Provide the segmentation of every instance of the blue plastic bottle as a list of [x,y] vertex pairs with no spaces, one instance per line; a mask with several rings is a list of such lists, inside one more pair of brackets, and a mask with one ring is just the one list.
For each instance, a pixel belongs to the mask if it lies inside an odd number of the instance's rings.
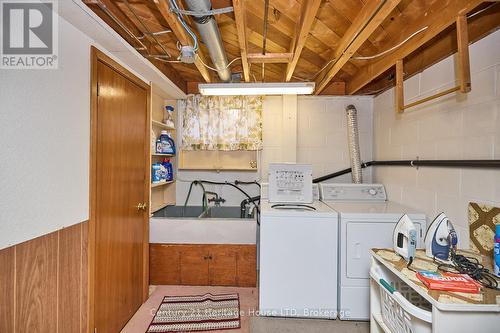
[[166,175],[165,180],[168,181],[172,181],[173,179],[173,169],[172,164],[171,164],[169,159],[165,158],[162,162],[162,165],[165,167],[166,171]]
[[166,130],[162,130],[160,137],[159,137],[161,149],[160,153],[167,154],[175,154],[176,150],[175,149],[175,144],[173,139],[169,136],[167,131]]
[[496,276],[500,277],[500,224],[496,224],[494,242],[494,249],[493,251],[494,255],[494,272]]
[[159,163],[155,163],[153,164],[152,165],[152,172],[151,179],[152,183],[156,183],[161,182],[162,178],[161,169],[161,164]]

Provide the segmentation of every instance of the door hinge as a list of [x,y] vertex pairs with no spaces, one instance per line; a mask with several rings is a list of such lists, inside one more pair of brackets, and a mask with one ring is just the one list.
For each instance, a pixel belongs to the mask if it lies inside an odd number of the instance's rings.
[[94,333],[97,333],[97,328],[94,328]]
[[[99,85],[97,82],[97,96],[99,96]],[[96,333],[95,331],[94,333]]]

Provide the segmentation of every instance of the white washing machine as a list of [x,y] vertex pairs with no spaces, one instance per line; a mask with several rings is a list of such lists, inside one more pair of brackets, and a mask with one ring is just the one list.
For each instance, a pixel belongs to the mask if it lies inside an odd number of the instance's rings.
[[417,227],[417,247],[423,247],[423,239],[426,228],[426,215],[413,209],[387,200],[386,192],[384,186],[380,184],[320,184],[320,190],[321,200],[338,212],[339,216],[339,318],[343,320],[370,320],[369,286],[370,248],[392,248],[394,227],[403,214],[408,214]]
[[312,208],[292,209],[274,204],[261,200],[260,239],[259,305],[259,313],[264,316],[283,317],[318,318],[335,319],[337,315],[337,280],[338,254],[337,250],[338,228],[338,214],[319,200],[314,200],[312,204],[306,204]]

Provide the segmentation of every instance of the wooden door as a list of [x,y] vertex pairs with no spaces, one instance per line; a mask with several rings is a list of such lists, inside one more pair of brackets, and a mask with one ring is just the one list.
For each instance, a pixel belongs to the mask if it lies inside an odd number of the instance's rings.
[[209,255],[207,247],[200,245],[183,245],[180,249],[180,272],[181,284],[186,285],[208,285],[209,279],[208,280],[209,259]]
[[148,209],[137,206],[149,202],[148,181],[149,128],[148,123],[149,89],[142,83],[120,66],[102,54],[98,53],[93,64],[93,77],[97,79],[97,102],[94,106],[93,119],[93,173],[94,177],[92,181],[95,201],[91,201],[92,207],[94,264],[93,269],[93,323],[98,333],[118,333],[144,301],[144,289],[148,282],[145,270],[147,257],[145,247],[148,237],[147,233]]
[[216,245],[211,247],[209,257],[209,284],[215,286],[237,286],[237,273],[236,266],[237,258],[236,251],[233,250],[233,247],[225,246],[226,245],[218,246]]

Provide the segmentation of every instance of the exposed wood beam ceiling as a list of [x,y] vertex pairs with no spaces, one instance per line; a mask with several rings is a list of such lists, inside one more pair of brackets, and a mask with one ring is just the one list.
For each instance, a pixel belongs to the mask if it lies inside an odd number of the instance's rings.
[[[170,26],[174,34],[181,45],[192,45],[192,41],[186,32],[177,18],[175,13],[171,11],[166,1],[162,0],[154,0],[154,2],[158,8],[158,9]],[[204,53],[200,48],[198,54],[195,61],[195,65],[206,82],[211,82],[212,80],[207,68],[203,63],[207,63]]]
[[[451,25],[450,27],[427,43],[418,50],[406,58],[404,62],[404,76],[405,80],[419,73],[433,64],[457,52],[457,34],[455,25]],[[482,38],[488,34],[498,29],[498,22],[500,22],[500,6],[487,11],[468,19],[468,24],[469,42],[472,43]],[[394,86],[395,68],[391,68],[358,92],[362,94],[376,95],[381,93],[393,86]]]
[[392,11],[402,0],[368,0],[360,12],[349,27],[340,41],[338,46],[331,61],[332,65],[325,75],[319,77],[316,81],[316,94],[320,93],[347,62],[380,25]]
[[260,53],[251,53],[247,55],[248,61],[251,63],[290,63],[292,60],[293,54],[291,53],[268,53],[264,54]]
[[247,57],[247,36],[246,32],[247,28],[246,23],[246,15],[245,8],[243,0],[233,0],[233,4],[235,21],[237,31],[237,35],[240,52],[241,60],[243,69],[243,73],[244,81],[249,82],[250,80],[250,72],[249,63]]
[[416,25],[407,26],[403,32],[410,31],[416,31],[426,26],[429,27],[427,29],[404,45],[387,55],[371,62],[367,65],[363,67],[363,73],[355,76],[347,83],[347,90],[348,94],[354,94],[370,82],[396,63],[397,59],[402,59],[406,57],[444,30],[456,21],[457,16],[461,14],[466,14],[475,8],[483,2],[482,0],[455,0],[446,2],[449,3],[443,8],[441,1],[435,2],[436,5],[431,6],[426,13]]
[[[244,81],[248,82],[262,79],[267,82],[300,81],[316,81],[317,94],[376,94],[395,85],[394,74],[396,61],[402,59],[405,79],[449,55],[457,50],[455,22],[458,16],[485,9],[478,15],[467,19],[470,43],[500,28],[500,4],[473,0],[269,0],[269,14],[267,28],[266,55],[262,54],[265,0],[212,0],[212,7],[216,9],[233,6],[233,12],[214,16],[221,32],[224,47],[231,65],[231,73],[241,73]],[[176,44],[191,45],[192,41],[165,0],[121,0],[84,0],[100,17],[184,91],[200,82],[217,82],[217,76],[203,64],[214,67],[202,42],[195,65],[176,62],[179,51]],[[104,5],[119,23],[115,22],[99,5]],[[196,29],[190,17],[183,16],[196,33]],[[423,27],[428,27],[403,43],[411,35]],[[262,77],[261,64],[265,64],[264,78]],[[148,32],[164,32],[153,37]],[[180,7],[184,7],[183,0],[176,0]],[[154,58],[150,55],[163,55],[159,58]]]
[[292,40],[290,47],[290,51],[293,55],[291,62],[287,65],[286,72],[285,80],[290,81],[302,52],[309,34],[312,25],[315,19],[321,3],[321,0],[304,0],[302,4],[301,10],[302,14],[301,15],[295,31],[295,36]]

